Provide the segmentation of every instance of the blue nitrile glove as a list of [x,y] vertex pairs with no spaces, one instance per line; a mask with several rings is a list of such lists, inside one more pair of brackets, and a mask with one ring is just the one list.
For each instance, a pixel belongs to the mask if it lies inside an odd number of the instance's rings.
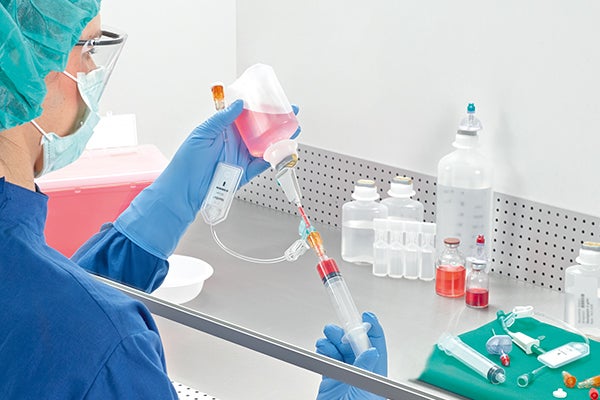
[[[368,335],[373,347],[365,351],[356,359],[349,343],[342,343],[343,329],[336,325],[326,325],[324,329],[325,338],[319,339],[316,343],[316,352],[380,375],[387,376],[387,352],[384,332],[377,318],[373,313],[365,312],[362,316],[364,321],[371,325]],[[382,399],[382,397],[324,376],[320,385],[317,400],[369,400]]]
[[[193,130],[179,148],[167,167],[155,181],[138,195],[113,224],[116,229],[146,251],[165,260],[172,254],[185,230],[194,220],[206,195],[217,164],[222,161],[240,166],[245,170],[241,178],[240,187],[268,168],[269,164],[261,158],[257,158],[250,155],[233,122],[242,113],[243,105],[242,100],[237,100],[224,110],[218,112]],[[299,135],[299,128],[292,137]],[[295,113],[299,110],[294,106]]]

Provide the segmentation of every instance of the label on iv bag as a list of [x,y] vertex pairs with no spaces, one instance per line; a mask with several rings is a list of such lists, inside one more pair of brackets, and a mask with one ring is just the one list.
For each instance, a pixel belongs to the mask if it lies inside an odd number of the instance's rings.
[[240,167],[222,162],[218,164],[210,184],[208,192],[201,207],[200,212],[205,222],[210,225],[214,225],[226,219],[229,210],[239,184],[244,169]]
[[589,354],[589,345],[582,342],[572,342],[542,354],[537,357],[540,362],[551,368],[557,368],[572,362]]

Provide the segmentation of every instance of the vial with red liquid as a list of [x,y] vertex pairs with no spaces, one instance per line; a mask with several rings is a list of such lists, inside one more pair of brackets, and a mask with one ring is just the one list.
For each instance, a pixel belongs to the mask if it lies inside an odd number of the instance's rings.
[[469,259],[471,267],[466,278],[466,292],[465,297],[466,305],[472,308],[484,308],[488,307],[489,301],[489,278],[486,272],[487,261],[474,258]]
[[460,240],[457,238],[445,238],[443,242],[445,247],[436,264],[436,281],[435,286],[436,294],[445,297],[460,297],[465,295],[465,277],[466,273],[465,264],[465,258],[459,251]]

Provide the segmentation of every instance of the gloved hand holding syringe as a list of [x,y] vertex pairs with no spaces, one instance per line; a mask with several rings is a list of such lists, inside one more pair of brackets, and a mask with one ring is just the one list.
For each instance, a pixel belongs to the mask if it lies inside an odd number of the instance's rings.
[[317,266],[317,270],[328,293],[331,301],[345,334],[342,340],[349,343],[356,357],[371,347],[367,333],[370,328],[369,324],[363,322],[344,279],[341,274],[335,260],[328,257],[325,253],[321,236],[310,223],[303,209],[302,205],[298,203],[299,212],[303,219],[300,230],[304,230],[304,235],[311,248],[315,251],[319,259]]

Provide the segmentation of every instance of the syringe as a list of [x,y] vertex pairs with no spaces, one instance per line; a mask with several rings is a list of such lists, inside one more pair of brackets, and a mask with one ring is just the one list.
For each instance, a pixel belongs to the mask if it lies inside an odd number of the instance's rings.
[[339,270],[335,261],[324,255],[317,265],[317,270],[330,297],[331,302],[341,323],[345,333],[343,340],[349,343],[356,357],[357,357],[372,346],[368,337],[367,333],[370,328],[369,324],[363,322],[345,282]]
[[445,332],[440,338],[437,343],[438,348],[446,353],[446,354],[455,358],[494,384],[504,383],[506,377],[505,372],[503,368],[497,365],[488,359],[460,340],[460,338]]
[[341,274],[335,261],[326,255],[321,236],[310,223],[301,205],[297,206],[304,221],[306,234],[306,240],[310,246],[315,252],[320,260],[317,266],[317,270],[328,293],[334,309],[345,333],[343,340],[349,343],[356,357],[369,348],[372,347],[369,339],[367,333],[370,328],[369,324],[363,322],[344,279]]
[[580,388],[589,388],[596,387],[600,386],[600,375],[598,375],[584,380],[578,383],[577,382],[577,387]]

